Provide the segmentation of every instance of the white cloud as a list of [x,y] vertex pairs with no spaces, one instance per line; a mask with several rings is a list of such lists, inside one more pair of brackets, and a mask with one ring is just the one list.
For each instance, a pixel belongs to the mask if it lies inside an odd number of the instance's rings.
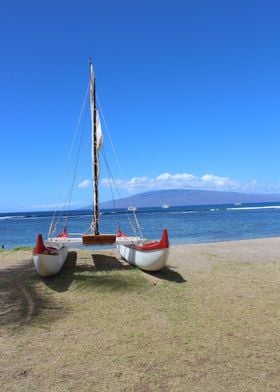
[[[118,188],[124,189],[131,193],[138,193],[151,190],[170,189],[203,189],[212,190],[229,191],[253,193],[280,193],[280,184],[273,185],[269,184],[262,184],[255,180],[250,181],[246,183],[239,180],[228,178],[230,177],[219,176],[212,174],[205,174],[201,176],[195,176],[194,174],[184,173],[171,174],[166,172],[161,174],[154,178],[145,176],[141,177],[134,177],[128,180],[123,180],[117,179],[115,182]],[[103,179],[100,184],[105,187],[109,187],[111,182],[107,179]]]
[[85,180],[84,180],[78,184],[78,188],[86,188],[90,187],[91,183],[91,181],[87,179]]

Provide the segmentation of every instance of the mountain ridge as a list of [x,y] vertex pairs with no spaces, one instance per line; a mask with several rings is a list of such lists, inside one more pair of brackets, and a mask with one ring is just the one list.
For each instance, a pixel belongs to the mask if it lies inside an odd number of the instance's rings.
[[251,194],[236,192],[205,190],[185,189],[172,189],[166,190],[150,191],[115,200],[114,203],[111,201],[107,201],[100,203],[100,207],[105,209],[108,208],[126,208],[130,206],[139,208],[144,207],[159,207],[165,204],[169,206],[205,205],[218,204],[255,203],[268,202],[280,202],[280,194]]

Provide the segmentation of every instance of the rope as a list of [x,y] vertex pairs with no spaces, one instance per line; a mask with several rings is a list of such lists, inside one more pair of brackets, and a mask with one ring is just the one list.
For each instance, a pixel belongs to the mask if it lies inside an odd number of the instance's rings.
[[[110,145],[112,149],[117,165],[120,175],[121,180],[124,181],[124,176],[123,172],[118,155],[115,148],[111,135],[109,131],[109,127],[108,126],[104,115],[100,104],[98,96],[96,96],[97,101],[99,110],[100,115],[101,113],[102,120],[105,126],[106,134],[108,137],[109,142],[110,140]],[[126,193],[129,200],[131,197],[131,196],[127,190]],[[121,196],[119,192],[118,193],[120,199],[121,197]],[[118,189],[118,188],[116,185],[116,189]]]
[[[49,229],[48,236],[50,236],[56,232],[59,223],[62,217],[63,212],[68,211],[65,220],[65,228],[67,225],[68,219],[68,215],[72,198],[73,190],[77,172],[78,167],[78,163],[80,155],[81,146],[83,138],[84,133],[82,133],[80,139],[77,158],[76,157],[76,162],[73,176],[71,185],[59,214],[57,214],[57,210],[54,211],[53,217]],[[89,92],[89,84],[88,84],[79,116],[78,120],[72,140],[70,149],[68,155],[67,161],[65,167],[60,183],[63,184],[66,178],[66,173],[69,171],[70,161],[72,157],[75,143],[82,119],[84,113],[87,100]],[[85,117],[84,122],[85,124]]]
[[[119,189],[112,174],[110,167],[109,167],[105,152],[105,149],[102,150],[102,155],[107,169],[107,173],[109,181],[111,194],[112,196],[112,202],[115,209],[116,207],[116,201],[114,197],[113,188],[112,184],[114,184],[114,188],[117,192],[118,198],[121,198],[121,193],[120,195]],[[136,237],[137,235],[137,231],[134,224],[133,224],[127,211],[125,213],[132,231],[133,232]],[[136,226],[139,230],[141,238],[142,237],[143,237],[140,225],[139,224],[136,216],[134,211],[134,216],[136,224]],[[118,226],[119,226],[119,222],[117,221]]]
[[[105,126],[106,134],[108,137],[117,165],[120,175],[121,179],[123,180],[124,178],[123,171],[121,167],[120,161],[115,148],[105,117],[103,112],[101,106],[98,96],[96,96],[97,101],[99,109],[103,122]],[[133,215],[135,223],[134,225],[132,221],[130,218],[128,211],[126,211],[126,216],[132,231],[136,237],[137,235],[137,231],[138,231],[141,238],[143,238],[142,228],[141,227],[136,216],[135,211]],[[119,198],[121,198],[121,193],[120,195],[119,189],[110,171],[110,177],[108,174],[111,192],[112,194],[112,188],[111,181],[113,182],[117,193]],[[114,198],[112,198],[114,208],[116,208],[116,204]],[[106,160],[106,167],[110,168]],[[129,198],[132,196],[127,192]]]
[[[65,227],[67,227],[70,206],[73,194],[73,191],[80,163],[80,159],[85,130],[85,122],[87,115],[84,116],[85,108],[89,93],[90,85],[88,84],[78,120],[72,140],[68,156],[63,175],[62,174],[61,184],[65,182],[66,174],[69,170],[70,162],[72,158],[74,147],[82,120],[84,118],[84,122],[79,142],[72,180],[63,205],[59,214],[55,211],[50,225],[48,237],[54,234],[65,210],[67,211],[65,219]],[[98,97],[96,97],[100,114],[111,146],[121,178],[124,179],[124,177],[119,158],[113,143],[106,120],[101,107]],[[121,198],[121,195],[108,163],[104,147],[103,147],[101,151],[106,165],[113,205],[116,209],[116,202],[113,190],[113,184],[118,197]],[[142,231],[135,213],[133,213],[135,224],[135,226],[131,220],[127,210],[126,212],[126,216],[134,235],[137,235],[137,231],[139,231],[141,237],[143,237]],[[127,192],[130,198],[132,196]],[[87,229],[90,231],[91,228]]]

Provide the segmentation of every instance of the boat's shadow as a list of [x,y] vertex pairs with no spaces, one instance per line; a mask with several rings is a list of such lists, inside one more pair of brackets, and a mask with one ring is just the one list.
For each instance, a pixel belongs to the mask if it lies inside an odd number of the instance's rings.
[[126,270],[134,268],[129,264],[124,261],[117,258],[113,256],[101,254],[92,254],[92,259],[96,270],[100,271],[121,270]]
[[[96,254],[92,254],[92,257],[94,265],[93,269],[101,271],[106,271],[118,269],[120,270],[127,269],[125,270],[134,269],[138,269],[138,267],[132,265],[121,259],[114,257],[106,255]],[[181,274],[180,274],[173,269],[167,266],[159,271],[150,272],[144,271],[143,272],[155,277],[159,279],[165,280],[177,283],[185,283],[186,281]]]
[[[84,272],[92,272],[93,274],[98,272],[107,272],[119,270],[132,270],[137,268],[123,260],[111,255],[96,253],[92,253],[84,257],[79,256],[79,261],[78,259],[78,255],[76,251],[70,251],[68,255],[67,259],[61,271],[56,276],[49,278],[42,278],[42,280],[46,286],[57,292],[63,292],[68,290],[73,281],[89,280],[92,282],[93,275],[91,277],[83,275]],[[151,272],[142,271],[156,278],[177,283],[183,283],[187,281],[176,271],[166,266],[161,271]],[[97,279],[100,281],[101,277]]]
[[182,275],[181,275],[177,272],[167,266],[165,267],[159,271],[149,272],[145,272],[148,274],[159,279],[160,279],[177,283],[185,283],[186,281],[183,277]]
[[53,290],[58,292],[62,292],[67,291],[74,279],[74,275],[76,270],[77,260],[77,252],[75,251],[71,251],[69,252],[68,253],[67,258],[62,269],[61,270],[58,274],[52,277],[45,278],[41,278],[45,285],[47,286]]
[[95,272],[119,270],[127,270],[135,268],[124,261],[112,256],[104,254],[97,254],[93,253],[86,257],[79,257],[79,261],[77,263],[77,253],[73,252],[76,258],[74,263],[67,259],[65,265],[61,271],[62,272],[56,276],[62,276],[67,269],[72,272],[72,278],[74,281],[76,277],[74,274],[86,272]]
[[124,270],[132,269],[134,267],[124,262],[116,258],[116,257],[104,254],[91,254],[84,257],[78,255],[76,251],[72,251],[68,253],[67,259],[62,269],[56,276],[48,278],[41,278],[45,285],[51,289],[58,292],[63,292],[68,290],[73,281],[79,281],[88,279],[92,282],[92,277],[90,278],[82,274],[85,272],[90,272],[94,273],[103,271]]

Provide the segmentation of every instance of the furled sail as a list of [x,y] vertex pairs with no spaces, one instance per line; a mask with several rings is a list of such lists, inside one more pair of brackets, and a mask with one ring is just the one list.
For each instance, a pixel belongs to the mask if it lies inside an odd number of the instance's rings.
[[91,112],[92,134],[92,162],[93,184],[93,215],[91,227],[92,231],[96,234],[99,234],[99,204],[98,183],[100,170],[99,157],[99,152],[102,146],[103,138],[101,127],[101,124],[96,106],[96,102],[95,81],[93,67],[92,63],[90,61],[90,100]]
[[98,151],[102,148],[103,142],[103,135],[102,131],[101,124],[99,116],[98,110],[96,110],[96,143],[97,151]]
[[116,238],[116,234],[99,234],[99,194],[98,190],[99,170],[99,152],[102,147],[103,139],[100,120],[96,106],[96,102],[95,81],[92,62],[90,60],[90,102],[91,112],[92,134],[92,164],[93,186],[93,203],[91,229],[92,234],[85,234],[82,236],[83,244],[88,245],[100,245],[111,244],[115,243]]

